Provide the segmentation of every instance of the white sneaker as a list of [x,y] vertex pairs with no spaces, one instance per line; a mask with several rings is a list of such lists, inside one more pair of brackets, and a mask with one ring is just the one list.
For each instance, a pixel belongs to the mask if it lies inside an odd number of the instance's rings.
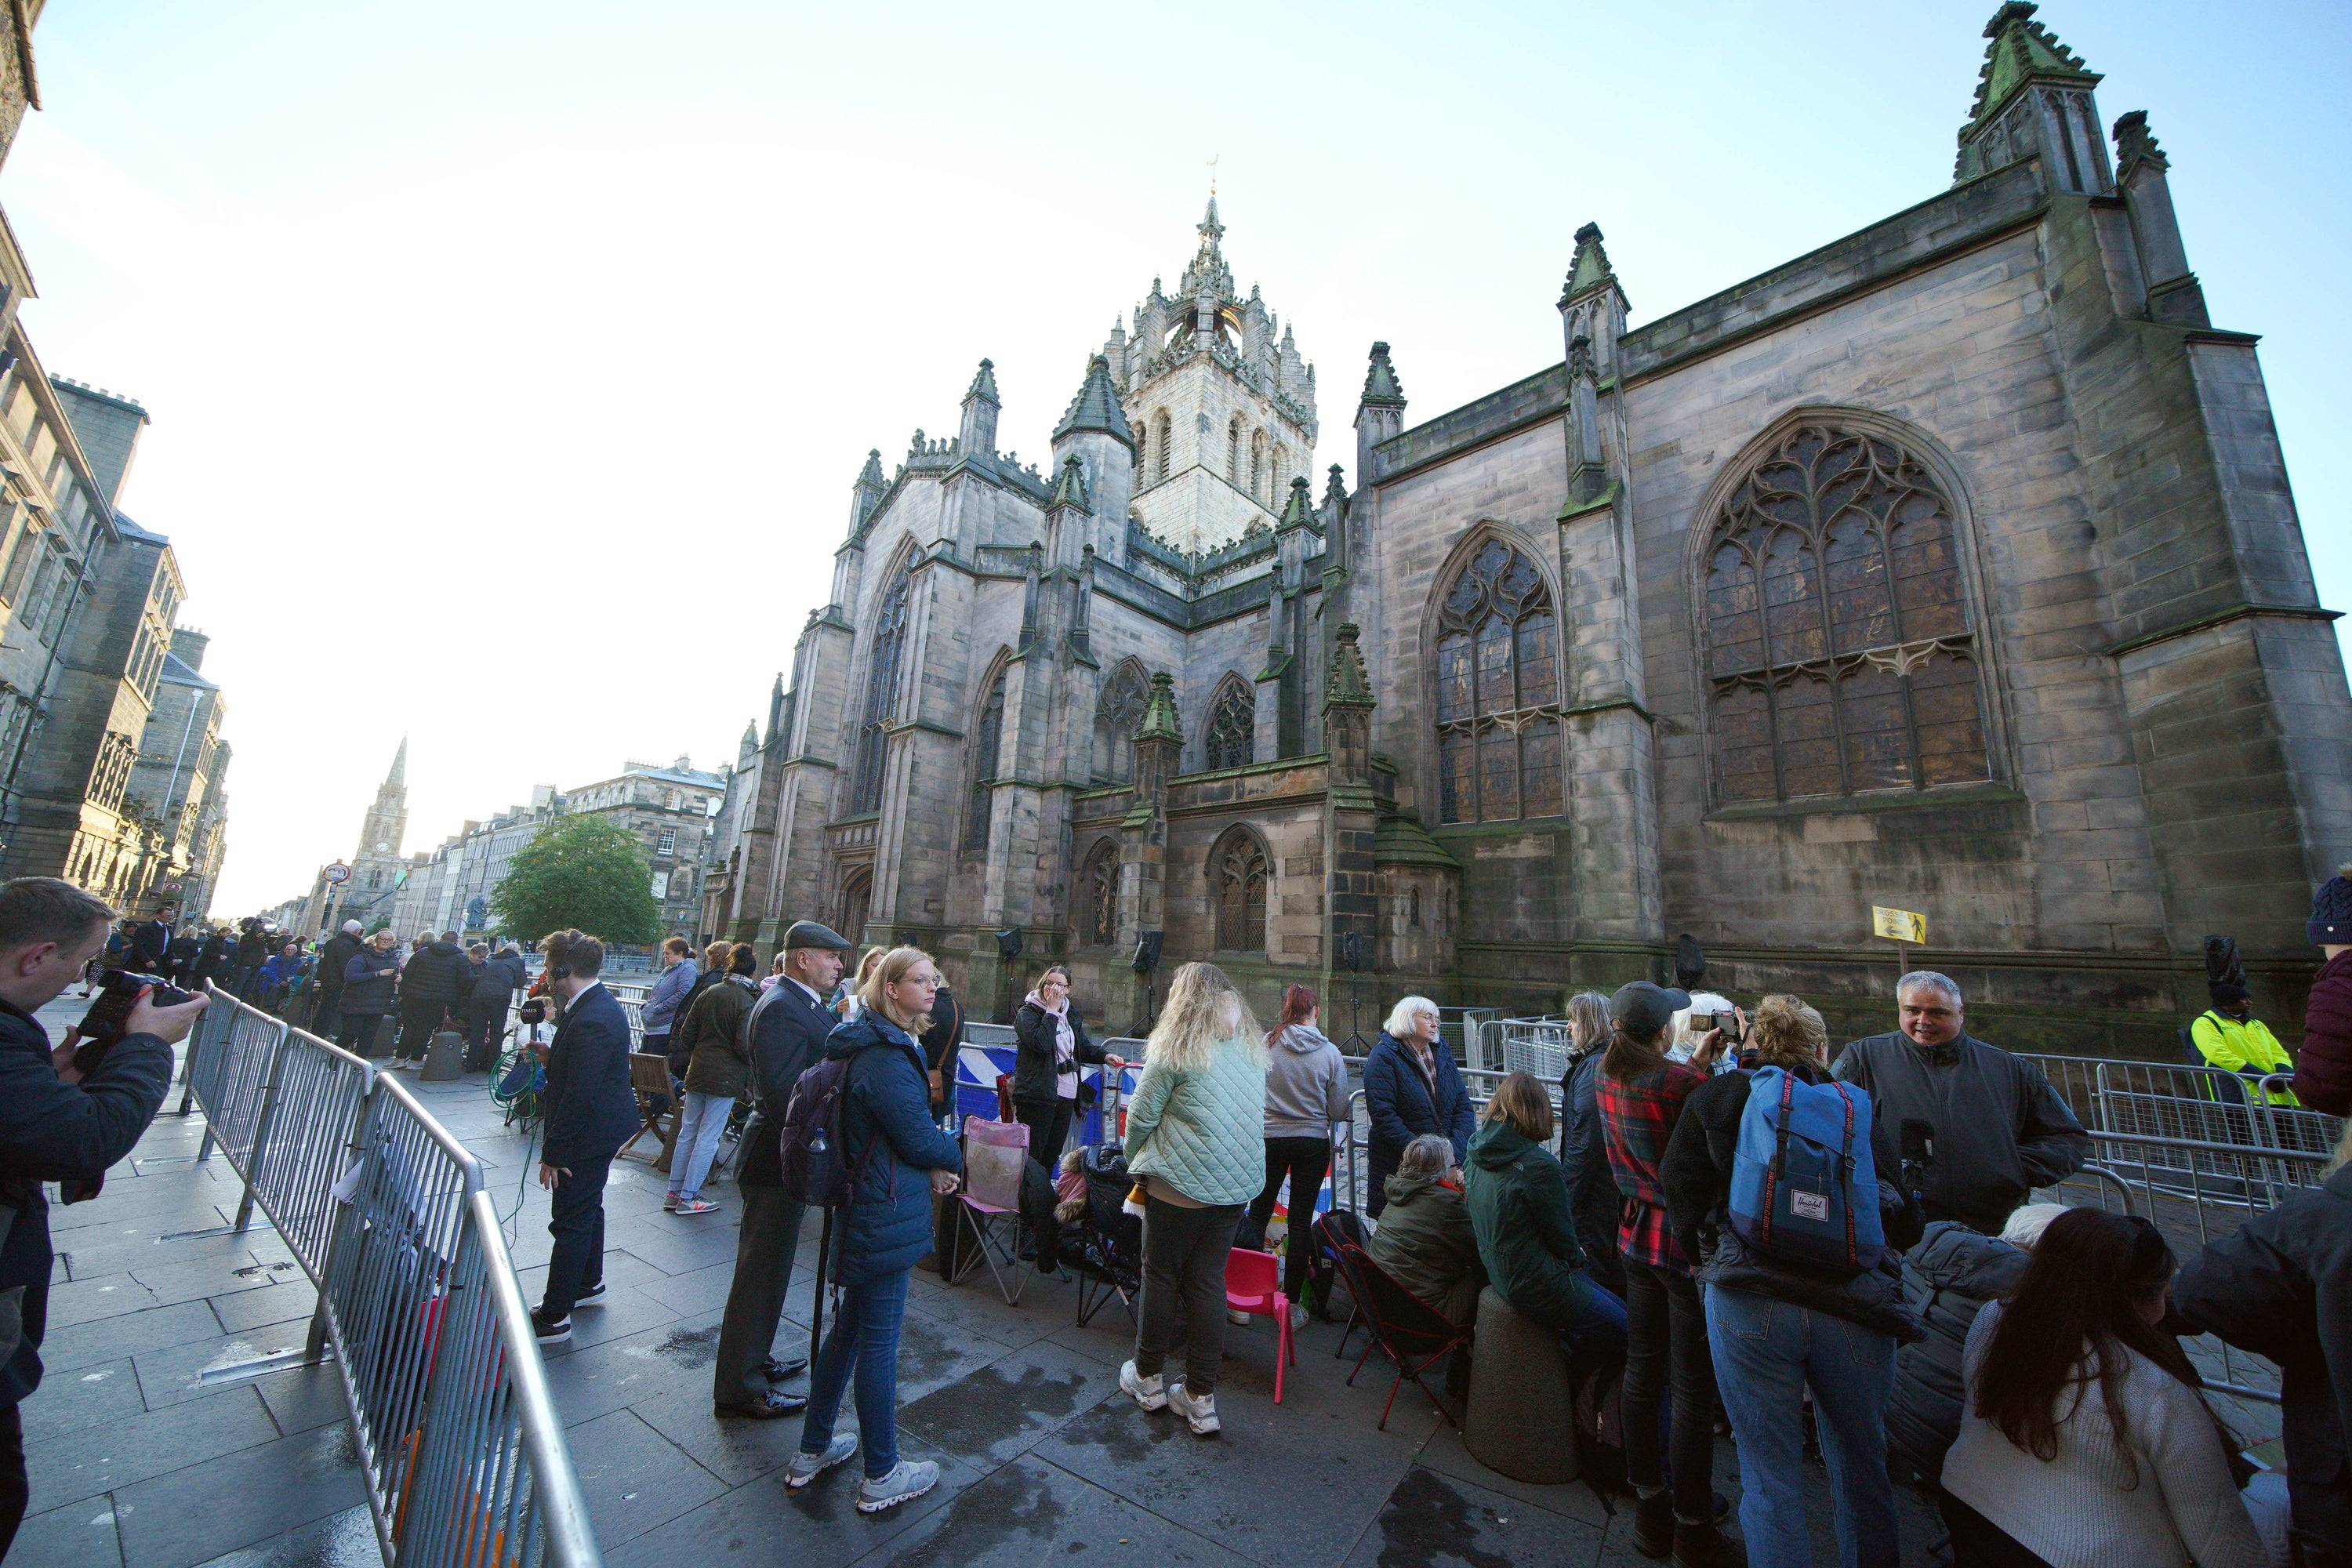
[[820,1455],[796,1450],[787,1468],[784,1479],[789,1489],[797,1489],[806,1487],[822,1472],[850,1458],[856,1451],[859,1437],[854,1432],[835,1435],[824,1452]]
[[1214,1435],[1220,1431],[1220,1422],[1213,1409],[1213,1394],[1193,1396],[1181,1382],[1168,1390],[1167,1400],[1170,1407],[1187,1421],[1194,1434],[1202,1436]]
[[1147,1411],[1155,1411],[1165,1407],[1169,1402],[1169,1396],[1163,1386],[1162,1377],[1159,1374],[1145,1377],[1139,1374],[1134,1362],[1130,1360],[1122,1365],[1119,1381],[1121,1390],[1133,1397],[1139,1407]]
[[1253,1315],[1237,1310],[1229,1309],[1228,1321],[1232,1325],[1245,1327],[1251,1323]]
[[860,1513],[874,1513],[925,1494],[938,1482],[940,1468],[935,1462],[901,1460],[890,1473],[879,1479],[865,1478],[859,1482],[856,1508]]
[[1294,1332],[1305,1329],[1310,1320],[1308,1310],[1302,1305],[1292,1303],[1289,1309],[1290,1326]]

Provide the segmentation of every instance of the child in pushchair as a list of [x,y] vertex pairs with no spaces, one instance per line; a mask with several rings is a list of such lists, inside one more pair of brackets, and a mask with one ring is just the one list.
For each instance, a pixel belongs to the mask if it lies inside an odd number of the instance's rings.
[[1076,1272],[1079,1285],[1076,1324],[1083,1327],[1114,1294],[1132,1315],[1139,1291],[1142,1252],[1141,1221],[1122,1208],[1131,1184],[1120,1143],[1109,1141],[1098,1146],[1073,1148],[1064,1155],[1058,1190],[1065,1194],[1055,1213],[1063,1225],[1060,1260]]

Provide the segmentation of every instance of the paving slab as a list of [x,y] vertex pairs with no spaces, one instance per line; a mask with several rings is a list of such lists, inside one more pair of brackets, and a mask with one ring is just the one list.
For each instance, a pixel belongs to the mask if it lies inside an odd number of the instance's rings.
[[114,1495],[125,1568],[185,1568],[281,1534],[288,1529],[365,1502],[357,1457],[348,1426],[330,1426],[230,1454],[120,1489]]
[[699,1465],[631,1409],[622,1409],[567,1429],[566,1439],[587,1500],[598,1542],[607,1552],[728,1491],[728,1484]]
[[144,1410],[131,1357],[122,1357],[45,1378],[34,1395],[19,1405],[25,1437],[27,1444],[127,1418]]
[[242,1386],[185,1409],[146,1412],[26,1444],[26,1461],[33,1498],[43,1507],[75,1502],[248,1447],[277,1441],[282,1435],[255,1390]]
[[209,1303],[201,1300],[119,1316],[48,1329],[39,1352],[47,1376],[52,1377],[123,1357],[213,1337],[223,1331]]
[[1343,1560],[1349,1568],[1397,1568],[1400,1564],[1423,1565],[1459,1564],[1463,1568],[1592,1568],[1601,1560],[1603,1531],[1421,1466],[1407,1471],[1373,1522]]
[[371,1514],[364,1505],[338,1512],[207,1561],[198,1568],[383,1568],[383,1559]]
[[1058,1557],[1081,1558],[1087,1563],[1152,1568],[1168,1563],[1210,1568],[1247,1568],[1253,1561],[1136,1506],[1115,1493],[1030,1455],[1003,1465],[898,1538],[856,1560],[861,1565],[892,1564],[897,1568],[1024,1568]]
[[[11,1561],[43,1568],[123,1568],[112,1500],[102,1495],[28,1516],[22,1522],[8,1553]],[[37,1493],[33,1506],[41,1506]]]

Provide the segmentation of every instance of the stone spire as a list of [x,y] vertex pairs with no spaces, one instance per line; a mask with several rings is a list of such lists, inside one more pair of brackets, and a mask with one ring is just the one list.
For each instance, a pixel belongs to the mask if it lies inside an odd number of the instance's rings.
[[2110,188],[2105,150],[2092,90],[2102,79],[2033,17],[2039,7],[2030,0],[2006,0],[1983,29],[1988,45],[1969,120],[1958,132],[1957,184],[2038,155],[2053,189],[2079,194],[2103,194]]
[[1131,455],[1135,446],[1134,435],[1124,414],[1117,390],[1112,384],[1108,361],[1103,354],[1093,355],[1081,385],[1053,434],[1056,444],[1069,435],[1090,432],[1108,435],[1127,446]]
[[2134,110],[2120,117],[2114,129],[2117,163],[2116,178],[2130,213],[2149,318],[2184,326],[2209,327],[2210,318],[2199,281],[2187,262],[2184,245],[2168,189],[2168,162],[2147,126],[2146,111]]
[[385,795],[404,794],[404,774],[407,738],[404,733],[381,792]]
[[1629,303],[1606,254],[1599,225],[1588,221],[1575,234],[1576,246],[1559,305],[1563,320],[1563,334],[1573,356],[1573,344],[1580,339],[1586,340],[1594,374],[1601,377],[1614,376],[1614,347],[1626,321]]
[[1370,719],[1375,701],[1359,642],[1359,627],[1351,622],[1339,625],[1329,653],[1322,706],[1325,750],[1330,760],[1330,776],[1333,785],[1365,786],[1370,782]]
[[1385,342],[1375,342],[1371,347],[1370,363],[1360,404],[1365,406],[1403,408],[1406,401],[1398,377],[1390,358],[1390,344]]
[[1001,407],[991,360],[983,358],[961,404],[961,418],[958,440],[961,452],[967,458],[984,458],[994,453],[998,415]]
[[1278,533],[1313,526],[1314,510],[1311,502],[1309,482],[1304,475],[1291,478],[1288,499],[1277,522],[1276,530]]
[[853,500],[849,529],[850,537],[855,538],[861,534],[887,488],[877,449],[871,449],[865,465],[853,487]]
[[1372,343],[1370,363],[1354,424],[1358,436],[1357,471],[1360,485],[1370,485],[1383,472],[1376,456],[1379,445],[1402,432],[1406,401],[1398,377],[1390,360],[1390,345],[1383,341]]
[[1164,670],[1152,673],[1150,690],[1143,715],[1134,736],[1135,754],[1134,778],[1137,802],[1157,805],[1176,768],[1176,762],[1183,742],[1172,689],[1172,674]]
[[1560,303],[1562,310],[1593,290],[1617,283],[1602,243],[1603,236],[1596,223],[1587,222],[1574,236],[1576,247],[1564,287]]
[[1047,503],[1047,510],[1072,507],[1082,511],[1090,510],[1088,502],[1082,464],[1075,455],[1065,458],[1054,490]]

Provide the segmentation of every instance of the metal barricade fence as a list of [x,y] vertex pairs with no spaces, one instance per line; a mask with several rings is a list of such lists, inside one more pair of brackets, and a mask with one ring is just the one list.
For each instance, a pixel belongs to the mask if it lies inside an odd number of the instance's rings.
[[[204,1159],[216,1144],[246,1183],[236,1229],[257,1203],[320,1292],[302,1363],[334,1358],[344,1388],[381,1552],[400,1568],[598,1568],[600,1557],[525,1306],[477,1160],[394,1079],[359,1058],[215,990],[190,1049],[187,1079],[208,1121]],[[295,1363],[279,1356],[250,1372]]]

